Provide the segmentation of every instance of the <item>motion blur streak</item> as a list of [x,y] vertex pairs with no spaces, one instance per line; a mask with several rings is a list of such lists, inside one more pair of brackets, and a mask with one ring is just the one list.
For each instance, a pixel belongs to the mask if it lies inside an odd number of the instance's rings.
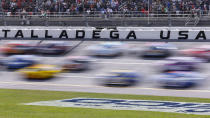
[[[32,89],[51,90],[98,92],[123,93],[130,94],[141,94],[173,96],[183,96],[187,97],[191,96],[196,97],[208,97],[208,95],[204,96],[205,93],[209,92],[210,88],[208,87],[209,83],[208,74],[209,63],[201,58],[184,56],[178,51],[185,49],[189,49],[195,43],[135,43],[133,42],[129,43],[95,42],[84,42],[73,50],[62,55],[58,54],[38,53],[33,53],[36,64],[21,69],[13,72],[7,71],[7,60],[12,56],[9,56],[2,54],[1,59],[1,77],[6,79],[2,79],[0,83],[2,88]],[[50,43],[44,41],[43,44],[64,45],[67,49],[71,49],[72,46],[77,45],[78,42],[56,42]],[[57,50],[56,46],[44,48],[50,52],[53,52]],[[25,59],[28,54],[17,56],[13,56],[14,59],[21,58]],[[14,61],[15,66],[24,63],[21,61]],[[142,56],[146,48],[148,57]],[[38,43],[37,42],[29,41],[25,41],[33,45]],[[198,47],[203,45],[203,43],[197,43]],[[3,42],[1,45],[7,44],[9,42]],[[95,53],[100,54],[100,56],[95,56]],[[35,50],[40,47],[34,47],[33,49]],[[112,85],[105,87],[108,83]],[[166,54],[168,57],[161,57]],[[190,95],[189,92],[196,93]],[[30,79],[26,79],[27,77],[26,73]],[[67,44],[70,47],[66,47]],[[92,50],[94,46],[94,51]],[[182,93],[175,93],[180,92]]]

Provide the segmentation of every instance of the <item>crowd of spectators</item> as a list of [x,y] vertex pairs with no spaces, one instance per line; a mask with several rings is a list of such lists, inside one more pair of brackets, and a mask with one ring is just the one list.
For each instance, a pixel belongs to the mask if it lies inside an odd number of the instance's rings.
[[51,13],[56,12],[77,13],[89,13],[93,11],[102,12],[100,13],[105,13],[109,12],[110,13],[114,12],[119,11],[123,12],[138,11],[145,14],[149,12],[160,13],[164,13],[173,12],[175,13],[190,12],[197,10],[199,10],[203,13],[208,13],[210,6],[210,0],[0,0],[1,2],[1,11],[6,12],[16,13],[19,12],[29,12],[33,13],[38,12],[44,12]]

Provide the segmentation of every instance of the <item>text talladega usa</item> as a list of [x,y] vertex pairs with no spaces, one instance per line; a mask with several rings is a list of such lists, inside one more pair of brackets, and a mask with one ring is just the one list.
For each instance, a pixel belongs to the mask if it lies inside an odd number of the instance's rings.
[[26,29],[0,29],[0,38],[53,38],[78,39],[86,39],[84,38],[91,39],[100,39],[104,38],[111,39],[149,39],[166,39],[189,40],[205,40],[210,39],[210,30],[128,30],[106,29],[101,30],[95,29],[85,29],[87,30],[78,29],[72,30],[74,29],[64,29],[66,30],[60,29]]

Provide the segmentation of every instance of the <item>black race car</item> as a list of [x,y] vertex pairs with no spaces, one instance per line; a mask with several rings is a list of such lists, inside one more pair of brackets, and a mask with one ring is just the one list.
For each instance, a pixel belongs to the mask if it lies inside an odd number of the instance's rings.
[[83,71],[89,69],[91,61],[89,57],[83,56],[75,56],[71,57],[68,57],[63,63],[62,67],[64,71]]
[[50,42],[48,43],[44,43],[39,45],[36,51],[38,54],[47,55],[55,55],[64,54],[69,51],[73,48],[73,46],[68,44],[64,42]]

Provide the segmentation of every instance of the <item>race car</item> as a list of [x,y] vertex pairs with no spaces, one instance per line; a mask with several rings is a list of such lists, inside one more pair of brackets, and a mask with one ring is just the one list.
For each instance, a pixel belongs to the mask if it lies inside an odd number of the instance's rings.
[[62,65],[62,67],[64,71],[81,71],[89,69],[90,63],[91,63],[91,59],[89,57],[83,56],[70,56],[72,57],[68,57]]
[[49,42],[47,43],[40,44],[36,50],[36,53],[44,55],[57,55],[64,54],[71,50],[73,47],[74,46],[65,42]]
[[34,53],[36,49],[36,45],[28,43],[23,43],[17,42],[19,43],[11,42],[13,43],[9,43],[4,45],[0,48],[1,53],[7,55],[22,54],[32,54]]
[[5,58],[1,60],[0,61],[1,66],[5,67],[7,69],[12,70],[16,70],[26,67],[33,65],[38,63],[38,57],[33,55],[15,55],[11,56],[7,58]]
[[164,87],[175,88],[186,88],[201,84],[201,81],[202,83],[205,79],[205,76],[204,76],[197,72],[175,71],[169,71],[171,72],[167,72],[160,75],[159,76],[157,79],[157,81],[160,85],[160,86]]
[[110,74],[99,77],[100,78],[99,81],[100,79],[100,84],[107,86],[129,86],[136,85],[139,81],[140,77],[136,72],[127,70],[115,70],[110,72],[108,73]]
[[39,64],[35,64],[37,65],[30,66],[22,69],[17,72],[23,73],[22,74],[23,76],[28,79],[35,79],[42,80],[51,78],[55,77],[56,74],[61,72],[62,70],[56,66],[55,65]]
[[203,45],[201,46],[196,48],[190,49],[180,50],[180,52],[179,50],[180,54],[187,56],[191,56],[196,57],[203,59],[203,61],[208,62],[210,62],[210,45]]
[[88,47],[87,52],[88,50],[88,55],[92,56],[107,57],[114,57],[122,55],[124,50],[123,47],[124,47],[123,43],[119,42],[105,42],[107,43],[103,43],[95,45]]
[[161,68],[163,72],[174,71],[198,71],[200,68],[200,63],[203,61],[199,59],[194,57],[170,57],[172,58],[167,58],[164,63],[165,64],[161,65]]
[[174,45],[165,43],[161,44],[152,44],[146,45],[145,49],[146,48],[147,49],[142,50],[138,56],[145,58],[165,58],[173,55],[174,54],[176,49],[177,49]]

